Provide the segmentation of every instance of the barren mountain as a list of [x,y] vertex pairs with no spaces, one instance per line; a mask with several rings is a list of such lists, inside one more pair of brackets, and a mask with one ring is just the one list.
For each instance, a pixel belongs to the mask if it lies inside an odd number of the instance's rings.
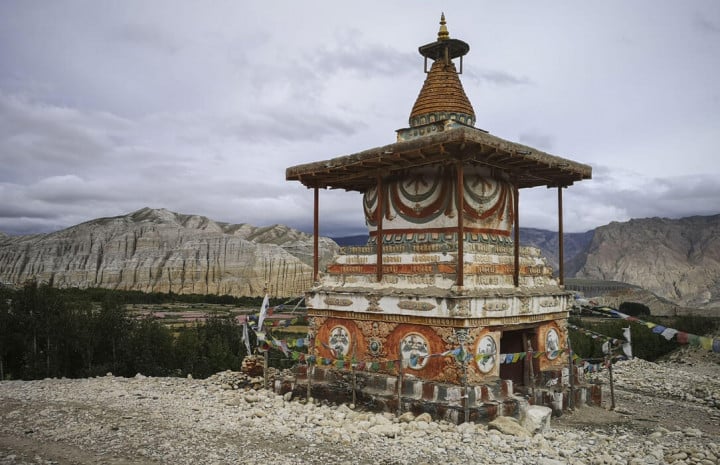
[[614,222],[596,229],[594,236],[586,252],[576,258],[581,264],[575,277],[617,281],[638,285],[662,297],[685,306],[709,309],[714,308],[720,309],[720,215],[702,217],[698,216],[679,219],[652,218],[631,220],[623,223]]
[[[0,233],[0,281],[19,284],[30,278],[53,282],[59,286],[98,287],[180,293],[213,293],[239,295],[260,295],[266,285],[274,296],[298,295],[310,287],[312,270],[312,236],[279,224],[266,227],[216,222],[203,216],[178,214],[162,209],[145,208],[124,216],[96,219],[52,234],[21,236],[10,236]],[[565,234],[565,276],[607,281],[618,281],[638,286],[666,300],[661,313],[675,312],[674,308],[720,309],[720,215],[675,220],[655,218],[610,223],[587,233]],[[557,233],[524,227],[521,231],[521,244],[539,247],[557,271]],[[320,238],[321,265],[326,264],[339,249],[332,239]]]
[[[310,287],[312,278],[312,236],[282,225],[261,228],[246,224],[219,223],[202,216],[178,214],[164,209],[144,208],[128,215],[94,220],[49,234],[22,236],[0,236],[0,282],[20,284],[31,278],[54,282],[56,286],[101,287],[149,292],[204,293],[254,296],[261,294],[266,285],[273,296],[298,296]],[[326,263],[339,249],[331,239],[320,238],[321,263]]]
[[[522,245],[531,245],[540,249],[543,256],[547,258],[551,267],[557,272],[558,268],[558,233],[555,231],[550,231],[533,228],[524,228],[520,227],[520,240]],[[586,250],[593,237],[594,230],[581,233],[565,233],[563,237],[565,272],[567,276],[574,274],[575,270],[568,270],[568,263],[578,255]]]

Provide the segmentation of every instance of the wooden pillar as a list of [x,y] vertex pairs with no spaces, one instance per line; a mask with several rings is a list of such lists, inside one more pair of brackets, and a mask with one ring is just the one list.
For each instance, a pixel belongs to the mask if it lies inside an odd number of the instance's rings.
[[575,372],[572,347],[571,340],[568,333],[567,339],[567,343],[569,354],[568,358],[569,380],[569,389],[568,408],[573,409],[575,405],[575,393],[574,384]]
[[515,287],[519,287],[519,282],[520,262],[519,258],[520,238],[519,207],[519,189],[516,184],[513,186],[514,202],[514,248],[514,261],[513,282]]
[[379,283],[383,278],[383,227],[384,211],[383,209],[384,203],[382,176],[377,176],[377,191],[378,207],[376,211],[377,218],[376,219],[377,226],[376,231],[376,278]]
[[456,285],[460,287],[464,286],[464,240],[465,236],[464,229],[464,171],[462,161],[458,161],[456,165],[457,179],[457,186],[456,193],[457,203],[457,241],[458,245],[457,250],[457,260],[456,281]]
[[528,363],[532,365],[533,361],[531,349],[531,345],[526,332],[522,332],[522,347],[526,349],[526,357],[523,361],[523,386],[530,386],[530,368],[528,368]]
[[559,268],[558,272],[559,280],[559,285],[564,287],[564,260],[563,223],[562,186],[558,186],[558,254]]
[[319,188],[315,186],[314,191],[314,207],[313,240],[313,281],[316,282],[319,278]]
[[526,359],[528,359],[530,363],[528,365],[528,375],[530,383],[530,390],[532,399],[536,398],[535,397],[535,386],[534,361],[534,353],[531,341],[528,341],[527,344]]

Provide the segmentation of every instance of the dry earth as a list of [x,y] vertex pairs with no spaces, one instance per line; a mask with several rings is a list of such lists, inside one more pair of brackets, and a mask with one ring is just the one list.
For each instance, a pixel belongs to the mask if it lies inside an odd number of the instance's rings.
[[456,425],[417,418],[357,412],[349,408],[306,404],[262,391],[228,389],[221,373],[207,380],[138,377],[128,379],[110,376],[82,380],[0,381],[0,464],[194,464],[381,464],[492,463],[556,465],[563,464],[720,464],[720,355],[688,352],[658,364],[637,360],[617,363],[614,372],[617,409],[582,407],[551,420],[551,428],[538,433],[503,434],[484,425]]

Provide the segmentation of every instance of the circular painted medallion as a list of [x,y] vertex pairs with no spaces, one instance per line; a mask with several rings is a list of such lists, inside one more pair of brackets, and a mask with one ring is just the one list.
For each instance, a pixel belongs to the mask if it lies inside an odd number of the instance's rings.
[[558,357],[560,348],[559,340],[559,336],[557,330],[552,328],[547,331],[545,339],[545,347],[546,355],[548,359],[552,360]]
[[429,352],[429,343],[423,336],[417,333],[408,333],[400,342],[400,348],[403,360],[407,362],[407,366],[412,369],[418,370],[423,368],[427,365]]
[[497,346],[494,338],[489,335],[485,335],[479,342],[477,346],[476,359],[476,363],[479,370],[483,373],[488,373],[492,371],[496,364]]
[[377,338],[372,337],[369,342],[368,347],[370,354],[374,356],[378,356],[381,354],[382,350],[382,342]]
[[335,353],[336,357],[344,356],[348,354],[350,347],[350,334],[346,327],[339,325],[332,328],[329,334],[328,345]]

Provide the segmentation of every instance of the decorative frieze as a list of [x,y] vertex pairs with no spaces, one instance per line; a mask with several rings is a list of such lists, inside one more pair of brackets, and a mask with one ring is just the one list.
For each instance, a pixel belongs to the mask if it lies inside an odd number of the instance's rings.
[[379,303],[380,301],[380,296],[371,294],[364,295],[368,301],[368,305],[366,311],[373,313],[379,313],[383,312],[383,310]]
[[492,300],[490,301],[486,301],[483,306],[483,309],[488,312],[503,312],[508,310],[511,306],[510,302],[506,300]]
[[448,306],[450,311],[450,317],[470,317],[470,301],[467,299],[463,299],[461,300],[452,300],[448,302]]
[[421,301],[407,300],[402,300],[397,303],[398,308],[405,310],[424,311],[429,311],[434,309],[437,306],[428,302]]
[[328,306],[348,306],[352,305],[353,301],[351,299],[343,298],[329,297],[324,298],[324,303]]
[[539,302],[539,306],[545,309],[558,307],[560,305],[560,301],[556,298],[552,297],[554,298],[549,298],[541,299]]

